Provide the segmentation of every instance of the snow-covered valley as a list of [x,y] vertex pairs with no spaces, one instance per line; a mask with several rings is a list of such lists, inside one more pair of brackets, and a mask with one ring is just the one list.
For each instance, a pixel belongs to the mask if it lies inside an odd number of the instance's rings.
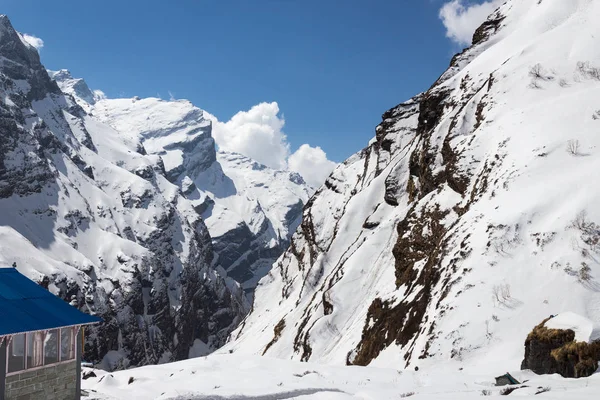
[[[600,341],[600,187],[596,176],[600,166],[600,0],[507,0],[474,33],[472,46],[455,56],[442,76],[427,90],[385,112],[368,146],[339,165],[315,193],[297,172],[269,167],[239,153],[216,149],[211,115],[187,101],[150,98],[108,99],[65,70],[47,73],[36,51],[23,40],[4,16],[0,18],[0,209],[0,262],[17,269],[84,311],[100,315],[105,321],[88,336],[84,355],[98,369],[85,369],[83,385],[90,399],[190,399],[243,400],[308,399],[453,399],[508,396],[556,399],[592,399],[600,389]],[[507,387],[494,387],[494,378],[508,372],[521,383]]]

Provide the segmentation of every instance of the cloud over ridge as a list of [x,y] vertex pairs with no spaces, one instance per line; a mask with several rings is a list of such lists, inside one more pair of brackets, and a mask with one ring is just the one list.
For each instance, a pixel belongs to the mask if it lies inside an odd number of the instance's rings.
[[21,33],[21,36],[24,41],[28,44],[35,48],[39,51],[40,49],[44,47],[44,41],[40,38],[30,34],[25,33]]
[[446,29],[446,36],[454,42],[462,46],[467,46],[471,44],[473,34],[478,27],[486,20],[488,16],[496,10],[499,6],[503,4],[504,0],[490,0],[483,2],[471,2],[464,0],[452,0],[444,4],[439,11],[439,16],[443,23]]
[[288,169],[300,173],[308,184],[314,187],[320,186],[335,167],[336,163],[327,159],[326,153],[319,147],[313,147],[308,144],[303,144],[292,154],[287,136],[284,132],[285,118],[281,113],[277,102],[264,102],[254,106],[249,111],[241,111],[236,114],[227,122],[222,122],[208,113],[205,114],[213,121],[213,136],[220,150],[240,153],[274,169]]

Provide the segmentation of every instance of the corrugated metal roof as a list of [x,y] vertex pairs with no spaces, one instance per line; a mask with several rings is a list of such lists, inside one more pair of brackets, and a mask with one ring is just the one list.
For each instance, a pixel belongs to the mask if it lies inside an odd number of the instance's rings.
[[100,318],[86,314],[71,306],[45,289],[18,272],[15,268],[0,268],[0,336],[18,333],[44,330],[62,327],[92,324],[101,322]]

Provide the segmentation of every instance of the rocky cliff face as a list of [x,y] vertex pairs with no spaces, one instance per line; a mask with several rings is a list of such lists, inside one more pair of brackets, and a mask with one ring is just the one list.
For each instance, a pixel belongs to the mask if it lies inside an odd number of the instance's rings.
[[300,223],[303,205],[308,199],[311,189],[297,173],[269,168],[243,155],[216,151],[211,121],[202,110],[185,100],[164,101],[156,98],[109,99],[96,96],[82,80],[73,78],[67,70],[50,73],[65,93],[71,94],[78,104],[92,115],[94,119],[110,126],[117,131],[124,140],[133,145],[142,153],[161,158],[167,179],[179,187],[183,195],[203,218],[211,236],[218,263],[227,271],[227,275],[241,283],[250,302],[257,283],[270,269],[273,263],[289,245],[289,239]]
[[289,247],[258,287],[253,310],[223,350],[321,362],[412,367],[450,358],[465,369],[493,363],[501,368],[518,368],[523,357],[523,344],[531,328],[549,314],[570,310],[598,321],[597,264],[600,216],[595,205],[600,197],[593,173],[600,165],[597,155],[599,121],[597,97],[600,92],[600,51],[591,44],[599,31],[600,6],[597,2],[546,0],[539,2],[509,1],[498,9],[475,34],[473,46],[456,56],[448,69],[430,89],[386,112],[370,145],[340,165],[304,208],[303,220]]
[[[14,29],[6,16],[0,16],[0,198],[0,262],[8,267],[14,263],[20,271],[83,310],[100,316],[106,322],[90,330],[85,347],[85,358],[109,368],[147,364],[186,358],[191,353],[206,352],[219,347],[246,312],[247,306],[241,289],[216,263],[210,236],[203,221],[177,186],[169,182],[163,159],[146,153],[141,142],[122,135],[107,125],[93,118],[68,95],[64,95],[42,66],[36,50],[27,44]],[[74,85],[83,93],[84,86]]]
[[[309,188],[300,175],[294,172],[271,169],[241,154],[219,151],[216,157],[218,162],[204,173],[196,177],[195,182],[197,197],[210,199],[207,207],[202,213],[213,238],[213,245],[218,255],[220,264],[227,270],[229,276],[241,283],[250,298],[259,280],[267,274],[278,257],[287,249],[292,234],[301,222],[303,207],[309,196]],[[223,193],[219,182],[229,181],[231,193]]]

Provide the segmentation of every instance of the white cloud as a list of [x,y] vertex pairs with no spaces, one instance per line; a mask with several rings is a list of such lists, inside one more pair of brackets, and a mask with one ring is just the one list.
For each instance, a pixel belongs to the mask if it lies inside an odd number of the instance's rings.
[[455,42],[460,45],[470,45],[472,41],[472,36],[475,31],[487,18],[492,13],[506,0],[489,0],[482,3],[475,3],[464,0],[454,0],[444,4],[440,10],[439,15],[446,29],[446,36]]
[[23,39],[26,43],[39,50],[44,47],[44,41],[40,38],[26,33],[22,33],[24,34],[21,34]]
[[306,144],[302,145],[294,154],[290,154],[290,147],[286,135],[283,131],[285,120],[276,102],[258,104],[247,111],[241,111],[236,114],[227,122],[222,122],[208,113],[204,114],[213,121],[213,129],[212,134],[218,147],[222,150],[240,153],[272,168],[279,169],[290,169],[301,174],[307,183],[316,187],[320,186],[335,166],[334,162],[328,160],[324,151],[318,147],[314,148]]
[[286,161],[289,154],[289,147],[286,136],[282,130],[285,123],[284,117],[279,115],[279,108],[276,102],[270,103],[261,103],[253,107],[248,111],[241,111],[234,115],[230,121],[224,123],[217,120],[213,116],[213,136],[220,149],[228,151],[238,152],[272,168],[281,169],[286,168]]
[[322,185],[325,180],[337,165],[335,162],[328,160],[325,152],[319,147],[312,147],[307,144],[303,144],[298,150],[289,157],[288,163],[291,170],[300,173],[308,184],[316,188]]

